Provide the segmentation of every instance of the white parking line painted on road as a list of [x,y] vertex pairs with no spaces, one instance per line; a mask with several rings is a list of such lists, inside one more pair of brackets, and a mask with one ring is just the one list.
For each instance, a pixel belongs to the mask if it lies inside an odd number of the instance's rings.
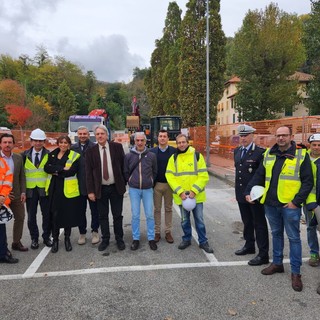
[[44,247],[36,258],[25,272],[22,276],[24,278],[28,278],[33,276],[37,271],[48,254],[50,252],[51,248],[47,247]]
[[[39,254],[26,271],[23,275],[22,277],[28,278],[33,276],[39,268],[50,251],[52,249],[49,247],[44,247]],[[63,229],[60,229],[59,238],[63,232]]]
[[[202,250],[206,257],[208,261],[214,263],[218,263],[218,261],[214,255],[215,254],[209,254]],[[177,214],[178,214],[180,218],[181,220],[181,215],[179,206],[174,203],[173,202],[173,206]],[[193,236],[197,234],[196,230],[195,230],[192,225],[192,236],[196,243],[199,245],[199,243],[197,239]]]
[[[182,269],[193,268],[216,267],[224,267],[243,266],[247,266],[247,261],[230,261],[220,262],[191,263],[173,264],[151,265],[126,266],[99,268],[84,269],[64,271],[46,272],[37,273],[26,275],[27,274],[5,275],[0,276],[0,281],[7,280],[18,280],[30,278],[40,278],[53,277],[68,276],[85,275],[103,273],[135,272],[140,271],[154,271],[167,270]],[[283,264],[290,264],[290,259],[284,259]],[[310,258],[303,258],[303,261],[306,261]]]

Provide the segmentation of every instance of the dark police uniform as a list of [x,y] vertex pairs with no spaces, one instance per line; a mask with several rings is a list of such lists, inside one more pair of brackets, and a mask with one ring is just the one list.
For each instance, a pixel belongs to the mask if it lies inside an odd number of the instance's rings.
[[246,201],[244,193],[247,185],[253,176],[259,165],[263,160],[263,154],[265,150],[252,143],[245,155],[241,158],[242,151],[243,147],[239,147],[234,150],[234,159],[236,171],[235,178],[235,193],[244,227],[243,236],[245,240],[245,248],[252,249],[254,252],[255,244],[255,239],[259,250],[259,256],[263,258],[268,256],[269,246],[268,233],[268,229],[263,205],[257,202],[255,204],[251,204]]

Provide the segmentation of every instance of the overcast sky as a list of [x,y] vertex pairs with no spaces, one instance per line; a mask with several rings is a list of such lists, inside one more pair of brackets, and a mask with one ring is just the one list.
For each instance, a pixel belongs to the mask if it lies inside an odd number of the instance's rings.
[[[0,0],[0,54],[8,54],[16,58],[22,54],[27,54],[32,58],[35,54],[37,46],[44,46],[51,56],[60,55],[82,66],[84,71],[93,70],[99,80],[110,81],[129,81],[132,75],[132,70],[136,67],[143,68],[149,66],[151,54],[155,47],[155,40],[161,38],[169,1],[165,0],[9,0]],[[221,0],[221,15],[223,30],[227,36],[232,36],[241,27],[243,19],[249,9],[264,9],[272,1],[264,0]],[[275,0],[273,2],[278,3],[279,8],[289,13],[305,14],[310,12],[310,0]],[[179,6],[185,13],[187,0],[177,0]]]

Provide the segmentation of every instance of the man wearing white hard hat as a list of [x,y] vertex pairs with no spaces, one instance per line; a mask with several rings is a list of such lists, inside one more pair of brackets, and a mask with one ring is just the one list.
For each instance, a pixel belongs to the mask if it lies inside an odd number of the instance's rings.
[[[209,181],[209,176],[207,170],[206,164],[203,157],[200,153],[196,152],[194,148],[189,145],[187,136],[183,134],[179,134],[176,138],[177,148],[176,154],[172,155],[168,162],[165,175],[169,185],[173,191],[173,198],[175,203],[180,206],[181,216],[181,224],[184,234],[181,242],[178,247],[181,251],[191,245],[192,231],[190,217],[191,211],[193,214],[196,229],[198,236],[199,247],[208,253],[213,253],[213,250],[210,246],[206,235],[206,231],[203,214],[203,203],[206,199],[205,187]],[[188,197],[192,199],[187,200]]]
[[259,254],[247,263],[252,266],[257,266],[269,263],[269,248],[268,229],[265,215],[264,206],[257,201],[252,204],[247,202],[244,194],[248,183],[252,178],[263,159],[263,154],[265,150],[257,146],[254,142],[254,138],[253,133],[257,130],[247,124],[243,124],[238,126],[237,130],[239,135],[240,146],[234,150],[235,176],[235,192],[242,221],[244,226],[243,231],[243,236],[245,243],[243,247],[235,252],[236,255],[242,255],[253,254],[256,252],[255,243],[257,244]]
[[313,178],[311,165],[309,156],[305,149],[298,148],[294,141],[291,128],[286,126],[280,126],[275,133],[276,143],[272,148],[268,148],[264,154],[264,158],[254,176],[249,183],[245,192],[247,201],[252,203],[250,192],[253,186],[257,185],[264,186],[265,190],[260,202],[264,204],[266,216],[269,222],[272,233],[273,255],[273,261],[269,266],[260,272],[264,275],[272,275],[276,273],[284,273],[283,257],[284,243],[284,229],[288,237],[290,250],[291,282],[293,290],[300,292],[303,288],[300,271],[302,263],[302,248],[300,232],[300,227],[301,207],[306,200],[313,187]]
[[48,198],[45,192],[45,185],[47,178],[47,174],[44,170],[44,166],[47,162],[49,150],[47,150],[44,146],[46,140],[46,136],[44,131],[38,128],[30,133],[31,148],[22,153],[26,178],[26,205],[28,217],[28,227],[31,238],[31,249],[39,249],[39,229],[37,223],[37,213],[38,205],[39,203],[42,215],[42,234],[43,242],[46,246],[51,247],[52,243],[50,236],[51,232],[48,203]]
[[[317,233],[317,224],[320,225],[320,184],[320,135],[318,132],[317,134],[313,134],[307,139],[310,144],[310,148],[308,152],[310,157],[312,168],[314,180],[314,186],[306,201],[306,206],[303,207],[304,212],[306,217],[307,231],[307,238],[310,251],[310,258],[308,262],[310,266],[315,267],[319,266],[319,245]],[[320,285],[317,290],[317,293],[320,294]],[[317,223],[313,223],[315,219]]]

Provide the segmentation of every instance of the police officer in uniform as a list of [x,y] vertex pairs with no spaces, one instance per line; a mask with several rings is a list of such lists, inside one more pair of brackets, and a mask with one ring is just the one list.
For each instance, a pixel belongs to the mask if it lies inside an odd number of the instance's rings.
[[260,163],[263,159],[263,154],[265,150],[255,145],[253,141],[253,133],[257,130],[252,127],[244,124],[245,125],[239,125],[237,129],[240,137],[240,146],[234,150],[234,159],[236,171],[235,180],[235,193],[244,227],[243,232],[243,237],[245,241],[245,245],[234,253],[238,255],[255,254],[255,242],[257,242],[257,246],[259,250],[257,256],[249,261],[248,264],[252,266],[256,266],[269,263],[269,256],[268,254],[269,248],[268,229],[264,210],[264,206],[257,201],[253,204],[247,203],[244,193],[247,185],[253,176]]

